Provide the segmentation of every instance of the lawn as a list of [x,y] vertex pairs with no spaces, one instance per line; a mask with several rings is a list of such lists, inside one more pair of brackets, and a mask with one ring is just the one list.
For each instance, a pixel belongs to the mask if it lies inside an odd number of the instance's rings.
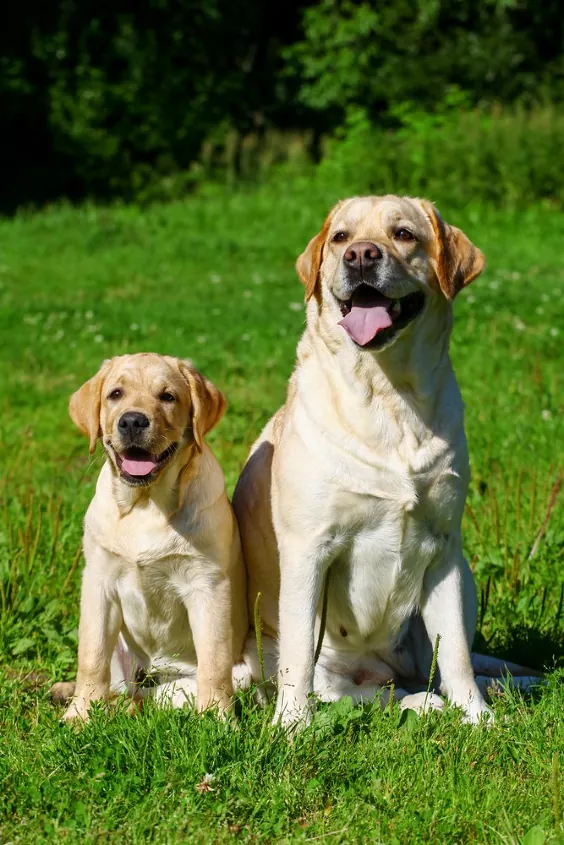
[[296,257],[319,227],[334,194],[295,182],[250,193],[213,191],[177,204],[141,209],[59,208],[0,222],[0,735],[0,842],[85,841],[155,842],[300,841],[409,843],[448,842],[564,843],[564,671],[564,490],[558,495],[559,470],[563,463],[564,214],[546,209],[502,212],[474,207],[444,216],[463,228],[488,256],[488,270],[456,301],[452,355],[465,400],[473,478],[465,522],[465,547],[481,592],[479,648],[548,669],[548,685],[529,699],[507,691],[493,702],[498,719],[491,729],[463,726],[455,710],[420,718],[372,706],[353,709],[347,701],[320,710],[314,724],[290,745],[248,697],[241,697],[239,729],[187,712],[161,712],[149,706],[137,717],[99,710],[79,733],[59,723],[60,712],[48,702],[50,682],[75,677],[81,524],[103,458],[88,456],[87,443],[67,418],[67,397],[111,355],[148,350],[189,357],[228,395],[228,414],[208,439],[225,470],[230,492],[254,436],[283,399],[304,317],[301,287],[292,268]]

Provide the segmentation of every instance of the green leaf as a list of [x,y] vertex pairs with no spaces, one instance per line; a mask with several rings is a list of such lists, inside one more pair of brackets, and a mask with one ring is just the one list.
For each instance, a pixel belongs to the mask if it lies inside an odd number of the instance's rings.
[[522,845],[544,845],[546,839],[546,835],[543,829],[540,826],[536,825],[531,828],[524,835],[522,839]]

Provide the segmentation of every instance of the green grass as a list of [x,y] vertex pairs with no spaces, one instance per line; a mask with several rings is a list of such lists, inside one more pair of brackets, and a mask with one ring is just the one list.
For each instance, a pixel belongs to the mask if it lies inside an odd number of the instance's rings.
[[[549,668],[549,685],[530,700],[508,692],[493,704],[499,719],[490,730],[462,726],[455,711],[419,719],[375,707],[351,708],[347,701],[321,709],[314,726],[292,744],[269,727],[269,716],[242,697],[239,730],[187,712],[160,712],[149,706],[136,718],[99,711],[80,733],[60,725],[46,694],[51,680],[74,677],[80,572],[81,519],[92,493],[101,458],[89,459],[86,442],[67,417],[68,396],[110,355],[149,350],[189,357],[227,393],[230,409],[210,440],[232,489],[252,439],[283,399],[303,321],[302,290],[293,270],[295,258],[318,228],[335,195],[296,181],[250,194],[209,192],[194,200],[150,209],[57,209],[0,223],[0,827],[0,842],[91,841],[220,842],[224,841],[433,842],[564,842],[562,784],[564,767],[563,680],[564,491],[559,494],[533,560],[527,558],[543,522],[562,462],[564,299],[563,214],[539,209],[510,213],[470,207],[452,218],[487,252],[488,271],[457,300],[453,356],[465,400],[473,477],[464,540],[482,595],[479,643],[483,649]],[[203,778],[207,772],[215,777],[207,790]]]

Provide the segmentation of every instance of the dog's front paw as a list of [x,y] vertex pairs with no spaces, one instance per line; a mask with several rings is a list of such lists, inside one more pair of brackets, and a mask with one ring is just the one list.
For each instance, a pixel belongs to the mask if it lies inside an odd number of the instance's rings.
[[89,702],[84,699],[73,699],[62,717],[62,721],[66,723],[74,723],[78,725],[85,723],[89,720]]
[[495,718],[493,711],[490,709],[480,695],[480,698],[471,698],[464,703],[460,705],[463,711],[462,723],[471,725],[483,724],[489,726],[493,725]]
[[492,725],[494,721],[494,716],[493,711],[489,708],[473,678],[469,681],[462,681],[456,684],[452,684],[450,688],[446,691],[448,699],[450,703],[460,708],[463,712],[462,722],[466,724],[481,724]]
[[309,726],[313,718],[314,707],[312,702],[309,698],[299,699],[293,696],[289,697],[281,691],[278,697],[275,712],[272,723],[275,726],[280,726],[288,733],[292,733],[296,731],[301,730]]

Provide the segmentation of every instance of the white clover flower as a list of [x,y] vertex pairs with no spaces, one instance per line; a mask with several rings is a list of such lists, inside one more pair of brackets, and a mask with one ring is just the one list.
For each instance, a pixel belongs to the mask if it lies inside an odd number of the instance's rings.
[[102,334],[96,334],[93,339],[95,343],[102,343],[104,340],[104,338]]
[[520,318],[516,317],[513,324],[515,329],[519,331],[523,331],[527,329],[526,325]]
[[293,311],[301,311],[303,306],[301,302],[290,302],[289,304],[289,308]]
[[210,283],[215,284],[217,284],[221,282],[221,276],[215,273],[211,273],[209,279],[210,279]]
[[541,416],[544,421],[547,421],[551,419],[552,415],[550,410],[548,409],[543,409],[541,412]]

